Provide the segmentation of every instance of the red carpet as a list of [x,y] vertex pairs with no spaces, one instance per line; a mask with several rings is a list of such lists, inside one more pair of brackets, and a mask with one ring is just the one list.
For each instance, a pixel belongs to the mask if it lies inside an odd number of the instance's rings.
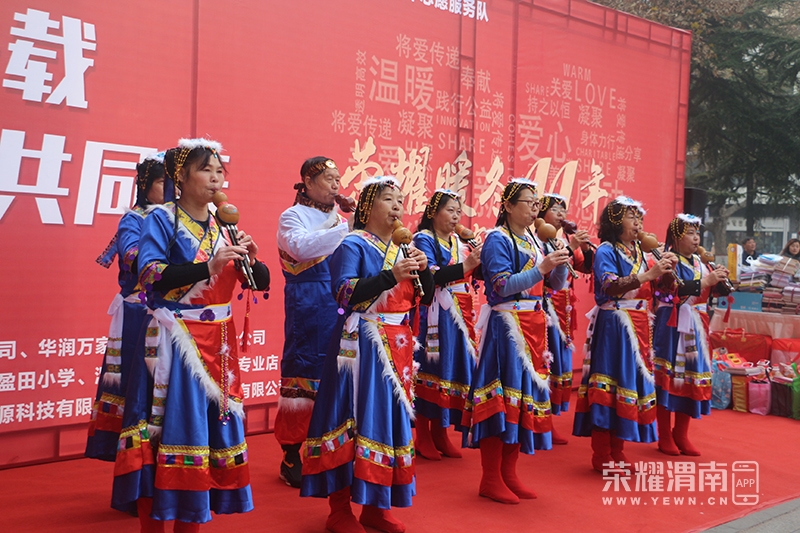
[[[694,422],[689,435],[703,454],[701,458],[669,457],[658,452],[655,445],[626,445],[629,460],[663,462],[667,481],[667,461],[711,462],[726,463],[729,475],[732,461],[758,460],[760,468],[760,502],[754,506],[735,506],[731,500],[731,488],[721,493],[680,491],[652,493],[603,492],[603,477],[589,469],[590,439],[571,437],[569,444],[519,460],[520,475],[538,494],[540,498],[517,505],[502,505],[477,496],[481,464],[478,450],[465,450],[464,459],[444,459],[439,462],[417,461],[417,495],[412,508],[393,511],[405,523],[409,532],[469,532],[494,533],[562,530],[676,532],[702,530],[793,498],[800,497],[800,476],[796,465],[800,439],[800,422],[772,416],[765,417],[728,411],[713,411],[710,417]],[[0,471],[0,495],[3,531],[43,531],[66,532],[107,531],[137,533],[138,520],[109,509],[112,464],[82,459]],[[256,510],[246,515],[217,516],[200,530],[208,532],[238,531],[309,533],[323,531],[328,508],[326,500],[298,498],[298,493],[278,480],[279,447],[271,434],[249,437],[252,483]],[[556,418],[556,425],[565,435],[571,427],[572,415]],[[617,503],[617,497],[642,496],[640,505]],[[603,496],[614,498],[612,505],[604,505]],[[728,497],[727,503],[719,504],[719,496]],[[696,503],[688,505],[688,497],[696,497]],[[664,496],[669,496],[670,505],[664,505]],[[673,498],[685,498],[682,505]],[[715,506],[707,499],[713,495]]]

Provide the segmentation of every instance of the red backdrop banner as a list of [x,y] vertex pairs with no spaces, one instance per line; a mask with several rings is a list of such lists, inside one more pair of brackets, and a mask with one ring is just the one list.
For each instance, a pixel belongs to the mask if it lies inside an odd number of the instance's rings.
[[[221,141],[229,158],[228,196],[242,211],[240,227],[253,234],[273,275],[271,298],[254,306],[252,349],[241,362],[248,405],[276,402],[282,341],[282,281],[275,242],[278,214],[292,203],[301,163],[310,156],[324,155],[337,160],[347,193],[354,195],[362,181],[376,174],[396,175],[406,194],[406,225],[415,227],[429,195],[439,186],[463,191],[468,225],[476,229],[493,226],[502,187],[511,176],[530,176],[544,189],[569,197],[569,216],[591,231],[598,212],[608,200],[623,192],[646,203],[648,229],[660,232],[682,205],[690,35],[580,0],[514,1],[434,0],[263,2],[244,0],[222,4],[202,0],[144,1],[131,5],[95,1],[9,0],[0,4],[0,220],[2,313],[0,323],[0,434],[66,426],[88,421],[107,334],[107,308],[116,291],[115,275],[93,262],[114,234],[118,219],[133,199],[135,164],[149,152],[173,146],[180,136],[206,136]],[[0,456],[0,465],[26,458],[17,451]],[[582,306],[589,308],[586,284],[580,282]],[[236,301],[234,316],[240,321],[245,311]]]

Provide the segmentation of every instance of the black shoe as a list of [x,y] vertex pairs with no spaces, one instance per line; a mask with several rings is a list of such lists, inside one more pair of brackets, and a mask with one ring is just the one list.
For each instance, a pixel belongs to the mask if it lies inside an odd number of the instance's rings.
[[301,488],[302,466],[301,458],[299,452],[301,444],[293,444],[291,445],[282,445],[284,456],[280,468],[280,478],[288,485],[294,488]]

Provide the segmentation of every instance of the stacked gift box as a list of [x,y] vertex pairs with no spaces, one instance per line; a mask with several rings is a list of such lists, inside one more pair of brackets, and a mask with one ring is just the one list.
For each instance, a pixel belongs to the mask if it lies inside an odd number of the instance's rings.
[[762,298],[760,303],[761,311],[785,315],[800,315],[800,261],[786,257],[772,254],[763,254],[749,266],[744,268],[739,277],[738,293],[760,294]]

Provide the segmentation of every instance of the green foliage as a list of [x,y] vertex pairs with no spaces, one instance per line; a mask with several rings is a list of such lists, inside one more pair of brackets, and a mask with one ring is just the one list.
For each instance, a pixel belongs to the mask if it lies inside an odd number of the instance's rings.
[[708,190],[713,214],[718,214],[724,206],[741,202],[746,204],[749,232],[756,212],[756,203],[799,206],[800,202],[800,89],[797,78],[800,73],[800,2],[784,0],[630,0],[596,0],[601,4],[675,27],[693,30],[693,49],[687,146],[690,158],[687,184]]

